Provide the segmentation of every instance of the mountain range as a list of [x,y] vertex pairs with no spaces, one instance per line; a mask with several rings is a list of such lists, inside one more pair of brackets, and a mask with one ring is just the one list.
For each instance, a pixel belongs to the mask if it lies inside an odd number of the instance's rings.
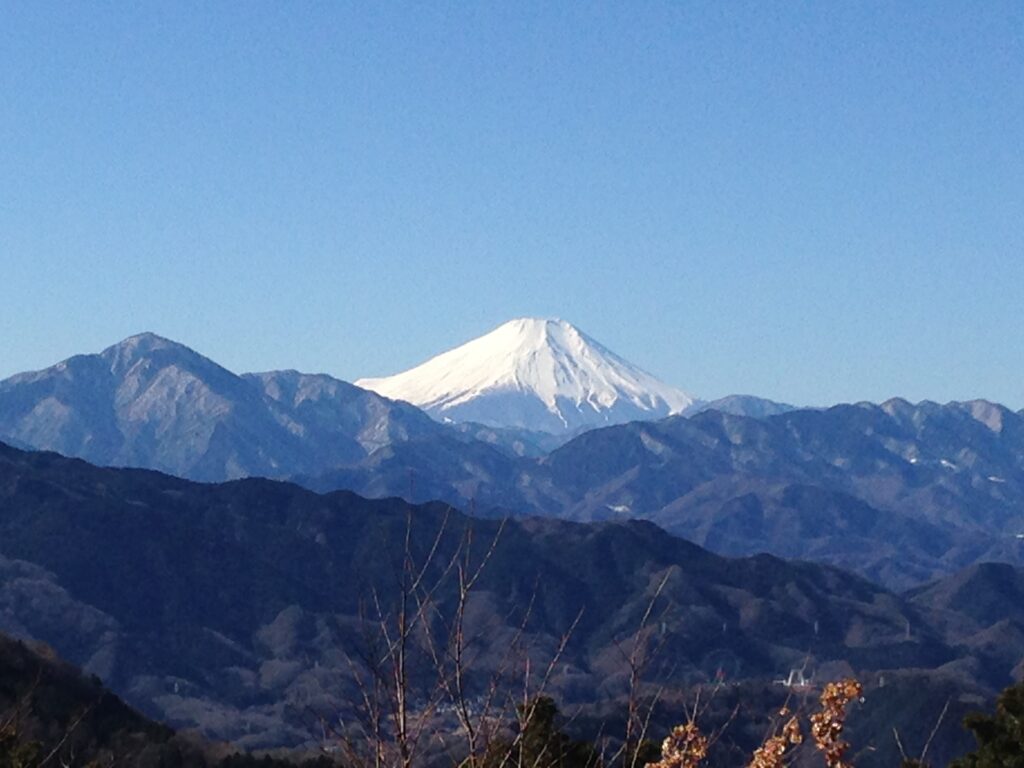
[[[473,696],[483,695],[496,675],[531,658],[540,670],[564,646],[547,691],[595,732],[626,702],[630,672],[628,648],[640,647],[648,660],[641,679],[673,696],[703,682],[727,680],[750,686],[766,707],[782,705],[788,690],[771,682],[796,667],[823,677],[854,673],[867,683],[866,701],[897,712],[880,724],[853,717],[864,750],[858,765],[882,765],[892,754],[891,728],[920,729],[922,691],[936,690],[935,704],[950,696],[954,713],[983,702],[1023,670],[1024,624],[1011,599],[1021,596],[1024,571],[1007,566],[978,566],[908,593],[896,593],[833,567],[761,556],[726,559],[641,521],[578,524],[550,519],[472,520],[440,504],[413,506],[396,499],[372,501],[344,492],[320,496],[294,485],[258,479],[203,485],[150,471],[98,468],[77,459],[0,447],[0,631],[48,643],[151,717],[247,747],[319,744],[321,719],[351,722],[359,696],[354,676],[363,666],[379,612],[387,616],[401,604],[395,580],[406,557],[416,564],[440,628],[450,621],[459,589],[450,563],[464,562],[469,574],[482,565],[462,627],[473,667],[465,682]],[[430,646],[418,641],[408,651],[412,678],[429,673]],[[951,717],[937,743],[963,747],[962,733]],[[673,724],[679,710],[668,706],[656,717],[659,730]],[[750,739],[759,740],[765,724],[755,718],[748,723]],[[502,679],[519,691],[521,672]]]
[[[882,404],[843,405],[821,410],[795,410],[759,419],[708,411],[693,416],[632,423],[586,432],[539,459],[508,459],[486,466],[427,451],[422,444],[392,445],[363,465],[299,481],[316,490],[348,488],[373,495],[407,495],[415,499],[440,498],[461,507],[503,514],[508,511],[577,520],[650,519],[671,532],[727,555],[763,553],[831,562],[898,589],[907,588],[984,559],[1024,564],[1024,416],[986,401],[942,405],[895,400]],[[417,484],[409,488],[410,472]]]
[[477,441],[512,456],[541,456],[589,428],[635,420],[650,420],[681,412],[692,414],[711,409],[759,418],[794,408],[757,397],[735,395],[705,403],[654,379],[564,321],[525,319],[508,322],[493,332],[395,378],[359,380],[356,386],[324,374],[305,374],[291,370],[237,375],[184,345],[150,333],[137,334],[96,354],[79,354],[44,370],[15,375],[0,382],[0,438],[20,447],[55,450],[102,464],[148,467],[203,481],[248,476],[313,475],[359,462],[381,447],[420,439]]
[[[359,380],[377,392],[327,376],[284,371],[237,375],[183,345],[148,333],[0,384],[0,484],[0,632],[48,643],[153,718],[250,748],[318,744],[317,723],[330,716],[356,717],[359,665],[373,627],[366,596],[383,596],[386,612],[405,543],[415,561],[431,561],[440,627],[457,596],[445,579],[466,541],[497,542],[465,622],[475,650],[471,685],[479,693],[507,665],[509,649],[542,664],[573,628],[549,692],[574,711],[578,728],[600,732],[628,698],[623,647],[658,650],[641,683],[683,689],[724,678],[737,681],[733,694],[781,705],[786,694],[771,681],[807,664],[824,677],[853,672],[866,679],[876,718],[850,721],[865,747],[859,766],[892,762],[891,726],[914,732],[922,690],[957,716],[1024,672],[1024,460],[1024,414],[984,401],[940,404],[899,400],[808,409],[744,395],[703,402],[661,383],[564,322],[523,319],[390,380]],[[765,725],[749,713],[739,716],[736,755],[756,744]],[[943,730],[935,754],[954,754],[965,746],[958,730]],[[678,713],[666,703],[653,720],[664,730]]]
[[[77,356],[42,371],[17,375],[0,383],[0,438],[20,447],[52,450],[99,464],[145,467],[208,483],[251,476],[291,478],[316,491],[351,490],[369,497],[399,496],[418,503],[437,499],[483,515],[526,514],[582,520],[642,518],[723,554],[748,555],[764,552],[833,563],[902,590],[983,560],[1024,563],[1024,416],[990,402],[912,404],[901,400],[804,410],[748,396],[690,404],[685,414],[561,434],[471,422],[441,422],[414,406],[326,376],[286,371],[236,375],[185,346],[145,333],[95,354]],[[553,338],[564,353],[575,342],[583,349],[603,350],[563,322],[517,321],[502,326],[500,337],[533,339],[534,361],[551,361]]]
[[389,400],[326,375],[306,375],[291,370],[238,376],[181,344],[148,333],[131,337],[97,354],[78,355],[42,371],[20,374],[0,382],[0,435],[15,444],[82,457],[98,464],[147,467],[199,480],[222,480],[248,476],[286,476],[356,462],[389,443],[449,434],[417,408]]

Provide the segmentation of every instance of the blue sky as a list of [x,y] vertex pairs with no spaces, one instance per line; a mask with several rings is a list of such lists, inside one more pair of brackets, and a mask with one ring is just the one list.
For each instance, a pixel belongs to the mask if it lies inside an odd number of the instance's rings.
[[237,371],[290,367],[352,378],[396,372],[519,315],[561,316],[671,383],[708,397],[741,391],[807,404],[901,396],[941,400],[985,397],[1024,407],[1024,5],[1017,2],[961,3],[259,3],[28,3],[0,2],[0,376],[48,365],[76,352],[95,351],[143,329],[175,338]]

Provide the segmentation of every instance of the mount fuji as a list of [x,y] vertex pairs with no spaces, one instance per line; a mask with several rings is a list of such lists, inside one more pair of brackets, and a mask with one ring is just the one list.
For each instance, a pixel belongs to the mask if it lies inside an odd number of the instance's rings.
[[406,371],[389,377],[360,379],[355,384],[389,398],[415,404],[440,421],[479,423],[491,427],[522,429],[553,434],[569,434],[587,429],[640,420],[652,420],[683,412],[698,402],[692,395],[664,383],[614,353],[566,321],[555,319],[522,318],[509,321],[488,333]]

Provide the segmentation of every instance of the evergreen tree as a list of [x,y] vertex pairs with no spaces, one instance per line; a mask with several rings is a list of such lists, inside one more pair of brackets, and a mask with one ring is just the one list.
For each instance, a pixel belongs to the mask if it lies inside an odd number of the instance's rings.
[[35,742],[30,742],[20,739],[17,729],[13,721],[0,723],[0,768],[29,768],[35,765],[38,759],[40,751],[40,745]]
[[[590,743],[572,739],[558,727],[558,708],[551,698],[542,696],[519,708],[520,722],[525,724],[517,739],[511,741],[503,740],[492,744],[484,761],[484,768],[496,768],[504,764],[530,766],[534,768],[597,768],[600,763],[595,749]],[[506,756],[511,754],[511,760],[506,761]]]
[[951,764],[951,768],[1024,768],[1024,681],[1008,688],[999,696],[995,715],[971,714],[965,718],[964,724],[973,734],[978,743],[978,749]]

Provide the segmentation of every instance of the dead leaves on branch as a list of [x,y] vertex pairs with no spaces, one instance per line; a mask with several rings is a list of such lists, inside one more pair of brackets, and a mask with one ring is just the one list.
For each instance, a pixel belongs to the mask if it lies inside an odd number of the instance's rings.
[[[861,697],[862,685],[853,678],[826,684],[820,698],[820,710],[809,717],[810,733],[828,768],[853,768],[844,758],[850,746],[843,738],[848,704]],[[697,768],[707,757],[709,740],[691,718],[687,723],[675,727],[663,743],[661,761],[647,764],[646,768]],[[780,718],[788,718],[768,736],[754,752],[748,768],[784,768],[793,749],[803,743],[804,739],[799,718],[785,708],[779,712]]]

